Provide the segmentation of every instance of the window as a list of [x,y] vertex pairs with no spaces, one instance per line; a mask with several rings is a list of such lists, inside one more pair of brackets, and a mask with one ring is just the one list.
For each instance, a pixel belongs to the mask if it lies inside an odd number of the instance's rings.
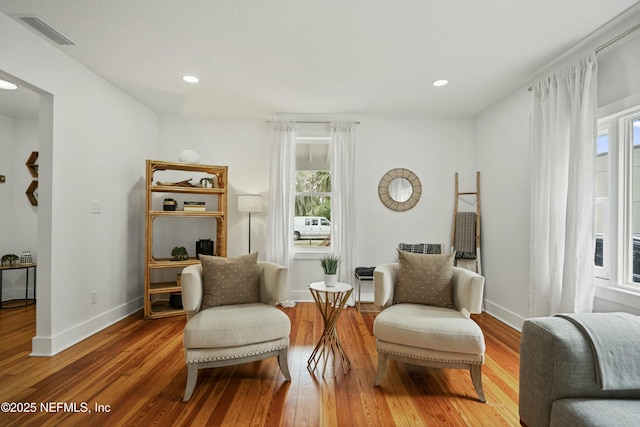
[[294,218],[294,248],[301,250],[313,249],[318,250],[331,245],[331,181],[329,149],[330,145],[329,128],[323,127],[312,127],[300,129],[296,141],[296,166],[295,189]]
[[608,280],[621,286],[640,291],[640,106],[598,120],[599,129],[596,144],[595,221],[596,240],[595,255],[595,274],[597,278]]

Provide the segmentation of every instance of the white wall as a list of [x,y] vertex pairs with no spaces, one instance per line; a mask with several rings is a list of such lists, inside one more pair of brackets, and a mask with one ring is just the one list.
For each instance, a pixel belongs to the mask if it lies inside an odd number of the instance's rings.
[[475,125],[476,167],[482,171],[482,207],[483,273],[486,277],[485,294],[485,309],[490,313],[519,328],[524,318],[528,317],[529,271],[530,190],[529,167],[529,123],[530,101],[527,88],[523,87],[477,116]]
[[[461,189],[475,189],[475,171],[473,167],[473,125],[471,120],[401,120],[361,117],[357,130],[356,180],[356,239],[353,243],[357,266],[371,266],[397,260],[395,248],[400,241],[445,243],[449,248],[454,202],[454,172],[460,172]],[[192,149],[200,153],[201,163],[229,165],[229,199],[228,256],[247,253],[248,227],[246,214],[236,214],[236,194],[264,194],[265,208],[268,194],[271,146],[269,125],[265,120],[215,119],[190,119],[161,116],[159,122],[159,160],[176,161],[181,149]],[[422,198],[416,207],[406,212],[393,212],[382,205],[377,194],[378,181],[387,171],[397,167],[411,169],[420,179],[423,186]],[[293,300],[311,300],[306,284],[323,278],[316,256],[297,256],[290,273]],[[252,251],[264,252],[266,213],[252,215]],[[370,286],[367,297],[371,299]]]
[[[38,220],[38,281],[37,334],[33,342],[33,354],[54,354],[142,307],[144,234],[144,159],[155,156],[157,147],[157,116],[147,108],[73,60],[56,48],[0,13],[0,69],[27,82],[40,92],[46,92],[41,98],[39,157],[40,166]],[[101,201],[103,214],[90,215],[90,201]],[[98,304],[90,304],[91,291],[98,293]]]
[[[0,151],[2,155],[0,161],[0,174],[6,175],[6,182],[0,185],[0,198],[2,205],[0,217],[0,255],[11,253],[21,256],[22,251],[31,251],[33,256],[37,260],[37,207],[33,207],[27,198],[25,192],[33,179],[25,164],[32,151],[38,151],[38,121],[34,119],[17,119],[0,114]],[[3,283],[2,300],[20,299],[25,297],[25,270],[10,271],[3,272]],[[31,270],[29,276],[29,297],[33,297],[33,275]]]

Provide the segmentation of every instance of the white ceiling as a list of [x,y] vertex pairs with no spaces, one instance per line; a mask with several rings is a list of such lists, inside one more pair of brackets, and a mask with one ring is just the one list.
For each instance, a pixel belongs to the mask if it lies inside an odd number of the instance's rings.
[[[273,113],[342,114],[368,114],[410,117],[472,116],[531,79],[532,74],[633,4],[638,0],[237,0],[0,0],[0,11],[8,15],[35,14],[76,44],[57,47],[157,112],[192,117],[224,116],[265,117]],[[180,79],[185,73],[199,76],[200,84],[190,85]],[[430,82],[445,77],[450,85],[435,89]]]

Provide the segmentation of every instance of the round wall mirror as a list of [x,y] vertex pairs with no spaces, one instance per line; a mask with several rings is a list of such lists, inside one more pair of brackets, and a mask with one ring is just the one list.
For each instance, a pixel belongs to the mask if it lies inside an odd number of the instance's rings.
[[395,211],[405,211],[414,207],[420,199],[422,189],[420,181],[416,175],[409,170],[402,168],[397,168],[391,170],[384,175],[379,183],[378,192],[380,199],[385,206]]

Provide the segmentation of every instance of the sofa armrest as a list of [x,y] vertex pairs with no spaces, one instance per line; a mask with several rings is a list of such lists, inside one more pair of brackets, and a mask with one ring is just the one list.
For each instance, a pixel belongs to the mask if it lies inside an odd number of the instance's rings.
[[288,273],[287,268],[274,263],[263,261],[258,261],[258,268],[260,272],[260,288],[261,302],[271,305],[284,301],[288,299],[288,288],[287,283]]
[[398,263],[390,263],[377,266],[374,272],[374,301],[376,306],[383,308],[390,306],[393,302],[394,289],[398,271]]
[[595,363],[591,347],[581,331],[577,329],[573,323],[560,317],[530,318],[523,323],[520,351],[520,366],[519,403],[520,419],[523,424],[529,427],[548,426],[550,421],[552,405],[555,400],[567,398],[640,398],[640,390],[604,391],[599,388],[596,377]]
[[201,264],[194,264],[183,269],[181,276],[182,288],[182,300],[183,308],[187,315],[187,320],[199,312],[203,296],[203,276]]
[[453,267],[453,274],[452,283],[454,304],[459,311],[468,318],[471,313],[478,314],[482,312],[482,305],[483,299],[485,278],[482,276],[472,271],[458,267]]

